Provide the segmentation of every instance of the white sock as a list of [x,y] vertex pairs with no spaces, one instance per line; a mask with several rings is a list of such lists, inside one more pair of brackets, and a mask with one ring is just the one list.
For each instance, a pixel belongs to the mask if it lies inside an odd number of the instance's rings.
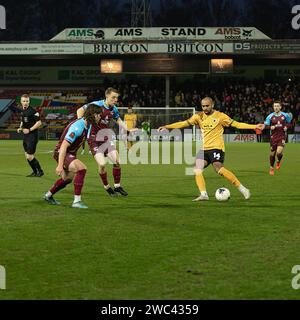
[[120,184],[114,184],[115,189],[116,188],[120,187]]
[[246,190],[246,188],[241,184],[238,188],[239,191],[242,192]]
[[105,186],[104,187],[105,191],[106,190],[110,188],[110,185],[109,184]]
[[46,194],[46,197],[50,198],[52,195],[52,194],[49,190]]
[[207,191],[201,191],[201,195],[204,196],[208,196]]
[[74,203],[80,202],[81,200],[81,195],[74,195]]

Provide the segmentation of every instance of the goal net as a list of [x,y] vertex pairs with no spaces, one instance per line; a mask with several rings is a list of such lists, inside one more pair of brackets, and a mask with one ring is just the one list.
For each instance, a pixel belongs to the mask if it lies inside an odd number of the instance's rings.
[[[177,108],[155,107],[137,107],[133,108],[133,112],[137,115],[137,128],[142,128],[144,122],[149,122],[151,129],[156,129],[167,124],[168,124],[185,120],[189,118],[195,114],[195,108],[189,108],[185,107]],[[126,107],[120,107],[118,108],[121,118],[124,119],[124,115],[128,112]],[[195,127],[193,127],[193,139],[195,136]]]

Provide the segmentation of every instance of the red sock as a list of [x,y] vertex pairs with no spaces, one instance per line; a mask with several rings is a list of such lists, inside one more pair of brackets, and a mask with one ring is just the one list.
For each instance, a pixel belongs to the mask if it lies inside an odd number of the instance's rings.
[[74,194],[77,195],[81,195],[82,187],[83,189],[84,180],[86,173],[87,170],[86,169],[82,169],[77,172],[75,177],[74,180]]
[[99,175],[101,179],[104,186],[107,186],[108,185],[107,172],[103,172],[105,173],[99,173]]
[[119,167],[113,167],[113,172],[114,182],[115,184],[119,184],[121,179],[121,168]]
[[52,194],[52,195],[56,193],[60,190],[64,188],[66,188],[64,187],[72,181],[72,180],[69,179],[65,180],[64,180],[60,178],[60,179],[57,180],[51,188],[50,191]]
[[270,161],[270,166],[273,167],[275,162],[275,156],[276,155],[272,156],[269,157]]

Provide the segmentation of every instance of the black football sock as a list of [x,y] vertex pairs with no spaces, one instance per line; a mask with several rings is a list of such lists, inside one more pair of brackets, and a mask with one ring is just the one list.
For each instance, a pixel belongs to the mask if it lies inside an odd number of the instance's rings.
[[35,158],[32,160],[32,162],[37,172],[41,172],[42,170],[38,160]]
[[33,161],[34,159],[30,161],[30,160],[27,159],[28,163],[32,169],[35,174],[37,173],[37,170],[35,166]]

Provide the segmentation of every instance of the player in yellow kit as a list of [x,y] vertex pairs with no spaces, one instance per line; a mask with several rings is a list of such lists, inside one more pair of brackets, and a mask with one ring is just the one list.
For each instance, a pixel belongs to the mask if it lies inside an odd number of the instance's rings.
[[255,129],[257,128],[263,130],[264,126],[263,124],[252,125],[235,121],[225,114],[221,112],[214,110],[214,102],[210,97],[206,97],[201,102],[202,109],[203,111],[196,114],[187,120],[163,126],[158,129],[160,131],[164,129],[184,128],[192,125],[196,125],[202,130],[203,144],[203,150],[199,151],[196,157],[195,170],[194,168],[196,182],[200,192],[200,195],[192,201],[208,200],[209,198],[206,189],[205,181],[202,173],[204,168],[205,168],[210,164],[212,164],[216,172],[225,178],[238,188],[239,191],[244,195],[245,199],[249,199],[251,194],[249,190],[241,184],[241,183],[233,173],[227,169],[223,165],[225,153],[225,149],[223,136],[224,128],[231,126],[240,129]]
[[[127,112],[124,117],[124,120],[126,124],[127,129],[130,130],[136,128],[137,118],[137,116],[133,111],[132,107],[128,107]],[[127,150],[129,150],[132,146],[133,144],[132,137],[130,137],[130,132],[128,132],[128,135],[126,140],[125,141],[125,145]]]

